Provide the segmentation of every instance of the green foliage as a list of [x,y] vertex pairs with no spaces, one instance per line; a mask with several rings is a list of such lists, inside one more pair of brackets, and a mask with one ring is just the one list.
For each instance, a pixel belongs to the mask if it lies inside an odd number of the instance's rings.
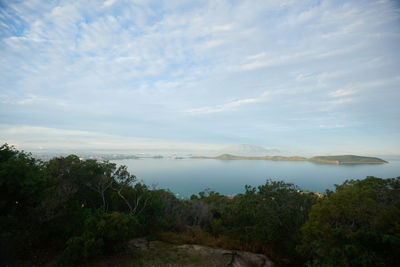
[[231,238],[240,240],[241,244],[246,244],[253,250],[272,254],[277,259],[294,262],[299,260],[298,256],[295,252],[295,247],[300,241],[301,236],[300,229],[307,219],[308,213],[315,202],[317,197],[311,193],[304,193],[299,191],[297,187],[291,184],[268,180],[265,185],[258,187],[258,190],[250,186],[246,186],[246,193],[235,198],[233,202],[222,216],[223,224],[226,228],[226,234]]
[[26,259],[32,259],[35,253],[42,248],[58,251],[64,250],[61,258],[64,263],[84,261],[97,255],[118,251],[124,247],[129,239],[140,232],[142,228],[139,221],[145,224],[148,217],[140,219],[139,214],[145,210],[147,201],[151,195],[145,185],[135,184],[136,177],[130,174],[124,165],[119,167],[112,163],[93,160],[82,160],[74,155],[63,157],[54,158],[45,163],[35,159],[29,154],[19,151],[5,144],[0,147],[0,204],[1,214],[6,215],[0,217],[0,254],[2,262],[11,263],[15,260]]
[[[178,215],[184,227],[176,229],[185,234],[192,229],[200,229],[211,234],[220,241],[213,242],[226,244],[223,240],[230,240],[230,243],[241,244],[238,248],[257,252],[266,253],[281,263],[304,262],[294,250],[301,240],[300,229],[307,219],[312,206],[317,200],[317,194],[300,192],[296,186],[282,182],[267,181],[265,185],[254,188],[247,185],[245,194],[237,195],[232,199],[211,190],[206,190],[196,195],[192,195],[190,200],[173,202],[174,213]],[[168,216],[170,209],[164,214]]]
[[148,202],[145,210],[139,218],[146,226],[145,230],[147,234],[154,235],[157,231],[161,231],[174,229],[176,230],[181,227],[181,217],[184,203],[180,200],[176,198],[174,194],[169,191],[163,190],[151,190],[151,198]]
[[90,208],[94,209],[103,208],[106,212],[108,204],[107,199],[111,192],[111,186],[115,181],[113,176],[117,170],[115,164],[106,162],[98,162],[95,160],[80,160],[76,155],[69,155],[71,156],[55,158],[49,161],[46,165],[46,175],[52,180],[54,187],[51,202],[61,205],[66,202],[73,203],[77,205],[90,205]]
[[[179,200],[171,192],[163,190],[149,190],[146,185],[136,182],[136,177],[128,172],[126,166],[117,167],[114,163],[83,160],[74,155],[54,158],[47,162],[42,162],[5,144],[0,147],[0,213],[0,252],[1,262],[10,265],[20,265],[14,260],[40,258],[36,253],[39,249],[50,250],[60,254],[59,261],[63,264],[82,263],[97,256],[123,250],[131,238],[145,234],[152,238],[164,236],[159,232],[169,232],[165,239],[175,239],[186,242],[266,253],[279,264],[301,264],[308,260],[308,265],[321,266],[390,266],[400,261],[400,178],[385,180],[373,177],[362,180],[351,180],[336,186],[336,192],[328,191],[324,197],[305,191],[301,191],[294,185],[282,182],[267,181],[265,185],[257,187],[246,186],[246,192],[231,199],[212,190],[205,190],[187,200]],[[43,262],[33,261],[29,265],[42,265]]]
[[105,253],[115,252],[120,251],[126,247],[127,242],[135,236],[138,223],[137,220],[126,214],[116,212],[106,213],[99,211],[94,213],[89,214],[85,220],[83,226],[83,231],[81,235],[71,237],[66,243],[66,247],[60,259],[60,263],[80,263]]
[[66,248],[63,253],[61,258],[59,259],[59,263],[69,264],[74,263],[81,263],[100,255],[103,253],[103,242],[101,239],[97,239],[89,234],[83,234],[85,235],[70,238],[67,242]]
[[38,213],[36,209],[37,205],[41,202],[44,197],[47,181],[41,174],[43,167],[41,162],[36,160],[29,154],[15,150],[14,148],[5,144],[0,147],[0,212],[2,215],[0,218],[0,257],[6,259],[16,257],[30,257],[29,247],[38,245],[38,239],[40,234],[38,231]]
[[350,180],[336,187],[336,192],[332,192],[326,197],[322,199],[313,207],[308,220],[302,228],[304,238],[299,250],[311,259],[310,263],[314,265],[335,266],[341,265],[354,266],[395,266],[400,260],[400,178],[392,179],[382,179],[368,176],[365,180]]
[[101,219],[97,221],[96,226],[96,235],[100,237],[104,242],[105,247],[106,251],[111,251],[113,252],[118,251],[125,247],[127,242],[135,236],[138,225],[138,221],[127,214],[120,213],[116,212],[111,212],[113,213],[104,214]]
[[45,185],[46,180],[41,175],[42,166],[41,162],[36,160],[28,154],[16,150],[6,144],[0,147],[0,189],[1,197],[0,208],[3,214],[11,212],[13,213],[23,209],[35,206],[41,199],[43,195],[41,191]]
[[219,237],[223,232],[223,228],[222,219],[213,219],[211,222],[211,233],[214,235],[212,236]]

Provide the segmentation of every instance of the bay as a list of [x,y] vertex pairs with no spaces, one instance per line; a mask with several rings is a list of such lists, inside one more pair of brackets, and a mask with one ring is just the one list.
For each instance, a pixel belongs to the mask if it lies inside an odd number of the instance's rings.
[[135,175],[139,180],[150,186],[154,185],[160,189],[168,189],[179,197],[186,198],[208,188],[225,195],[232,195],[244,192],[245,185],[257,186],[265,184],[266,179],[281,180],[298,185],[301,189],[316,192],[323,192],[327,189],[334,190],[334,184],[340,184],[347,179],[363,179],[368,176],[374,176],[382,178],[391,178],[400,176],[400,160],[392,160],[388,164],[344,165],[317,164],[309,162],[297,162],[250,160],[232,160],[198,159],[187,158],[183,159],[163,158],[158,159],[150,158],[115,160],[111,161],[119,165],[126,165],[131,174]]

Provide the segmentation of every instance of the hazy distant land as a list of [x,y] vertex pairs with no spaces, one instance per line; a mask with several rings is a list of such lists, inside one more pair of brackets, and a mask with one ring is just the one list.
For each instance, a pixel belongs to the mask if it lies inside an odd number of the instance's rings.
[[291,156],[287,157],[283,156],[264,156],[260,157],[252,156],[239,156],[228,154],[223,154],[215,157],[199,156],[194,156],[190,158],[199,159],[208,159],[231,160],[257,160],[280,161],[306,161],[315,163],[334,164],[383,164],[388,162],[382,159],[375,157],[370,157],[351,155],[346,155],[324,156],[316,156],[311,158],[307,158],[298,156]]
[[235,145],[227,147],[224,148],[218,151],[219,153],[217,154],[227,154],[243,156],[261,156],[279,154],[282,152],[278,149],[272,148],[267,149],[261,146],[254,145],[248,144],[238,144],[240,145]]
[[[308,158],[300,156],[284,156],[279,154],[284,153],[279,150],[272,148],[267,149],[261,146],[246,144],[240,144],[226,147],[218,151],[214,151],[206,156],[202,156],[198,154],[188,154],[184,155],[170,152],[162,154],[144,153],[144,152],[133,154],[121,154],[117,153],[113,154],[103,153],[97,153],[82,155],[80,156],[84,159],[94,159],[102,161],[133,159],[147,159],[145,158],[160,159],[164,158],[171,159],[183,159],[187,158],[198,159],[238,160],[254,160],[277,161],[304,161],[325,164],[349,164],[383,164],[388,162],[382,159],[375,157],[371,157],[351,155],[319,156]],[[35,156],[41,159],[47,160],[55,156],[65,156],[63,155],[50,155],[43,154]]]

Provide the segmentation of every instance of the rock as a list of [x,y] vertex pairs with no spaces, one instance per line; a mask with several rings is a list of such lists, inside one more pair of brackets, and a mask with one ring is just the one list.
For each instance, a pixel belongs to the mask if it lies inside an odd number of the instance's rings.
[[218,257],[223,258],[225,263],[224,266],[241,267],[273,267],[273,263],[266,255],[242,251],[232,251],[223,249],[215,248],[208,247],[199,245],[189,245],[185,244],[185,245],[178,246],[179,249],[188,251],[192,251],[203,255],[207,257],[214,257],[212,258]]
[[[205,263],[198,265],[197,261],[183,263],[175,262],[172,266],[209,266],[244,267],[270,267],[274,265],[272,261],[265,255],[242,251],[235,251],[192,244],[175,245],[160,241],[149,241],[143,237],[131,240],[128,244],[130,249],[144,253],[153,253],[150,255],[165,255],[167,250],[174,255],[186,255],[185,258],[190,259],[203,259],[204,262],[208,262],[206,265]],[[159,266],[170,266],[168,265],[164,265],[157,262]],[[158,260],[156,256],[154,260]]]
[[129,240],[128,247],[131,249],[140,249],[144,250],[149,248],[149,243],[147,239],[143,238],[137,238],[130,241]]
[[273,266],[273,262],[266,256],[261,254],[257,254],[249,252],[243,252],[241,251],[236,253],[238,254],[234,257],[233,262],[231,266],[238,267],[256,266],[269,267]]

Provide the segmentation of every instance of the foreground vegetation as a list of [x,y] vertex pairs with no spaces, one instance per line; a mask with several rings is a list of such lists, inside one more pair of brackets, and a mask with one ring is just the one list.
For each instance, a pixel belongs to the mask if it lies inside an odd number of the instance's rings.
[[327,191],[324,195],[304,192],[292,184],[267,180],[265,185],[257,187],[245,186],[245,192],[231,199],[212,191],[201,192],[187,200],[177,199],[171,192],[164,190],[150,190],[147,186],[137,182],[135,177],[128,172],[125,166],[118,167],[112,163],[93,160],[80,160],[77,156],[59,157],[46,162],[40,161],[7,145],[0,146],[0,213],[0,262],[10,266],[31,265],[40,265],[50,262],[60,265],[74,264],[97,260],[104,255],[112,255],[123,252],[131,238],[144,237],[148,240],[161,240],[176,244],[197,244],[234,250],[244,250],[264,254],[279,265],[342,266],[393,266],[400,261],[400,178],[384,179],[369,177],[363,180],[351,180],[337,186],[335,191]]

